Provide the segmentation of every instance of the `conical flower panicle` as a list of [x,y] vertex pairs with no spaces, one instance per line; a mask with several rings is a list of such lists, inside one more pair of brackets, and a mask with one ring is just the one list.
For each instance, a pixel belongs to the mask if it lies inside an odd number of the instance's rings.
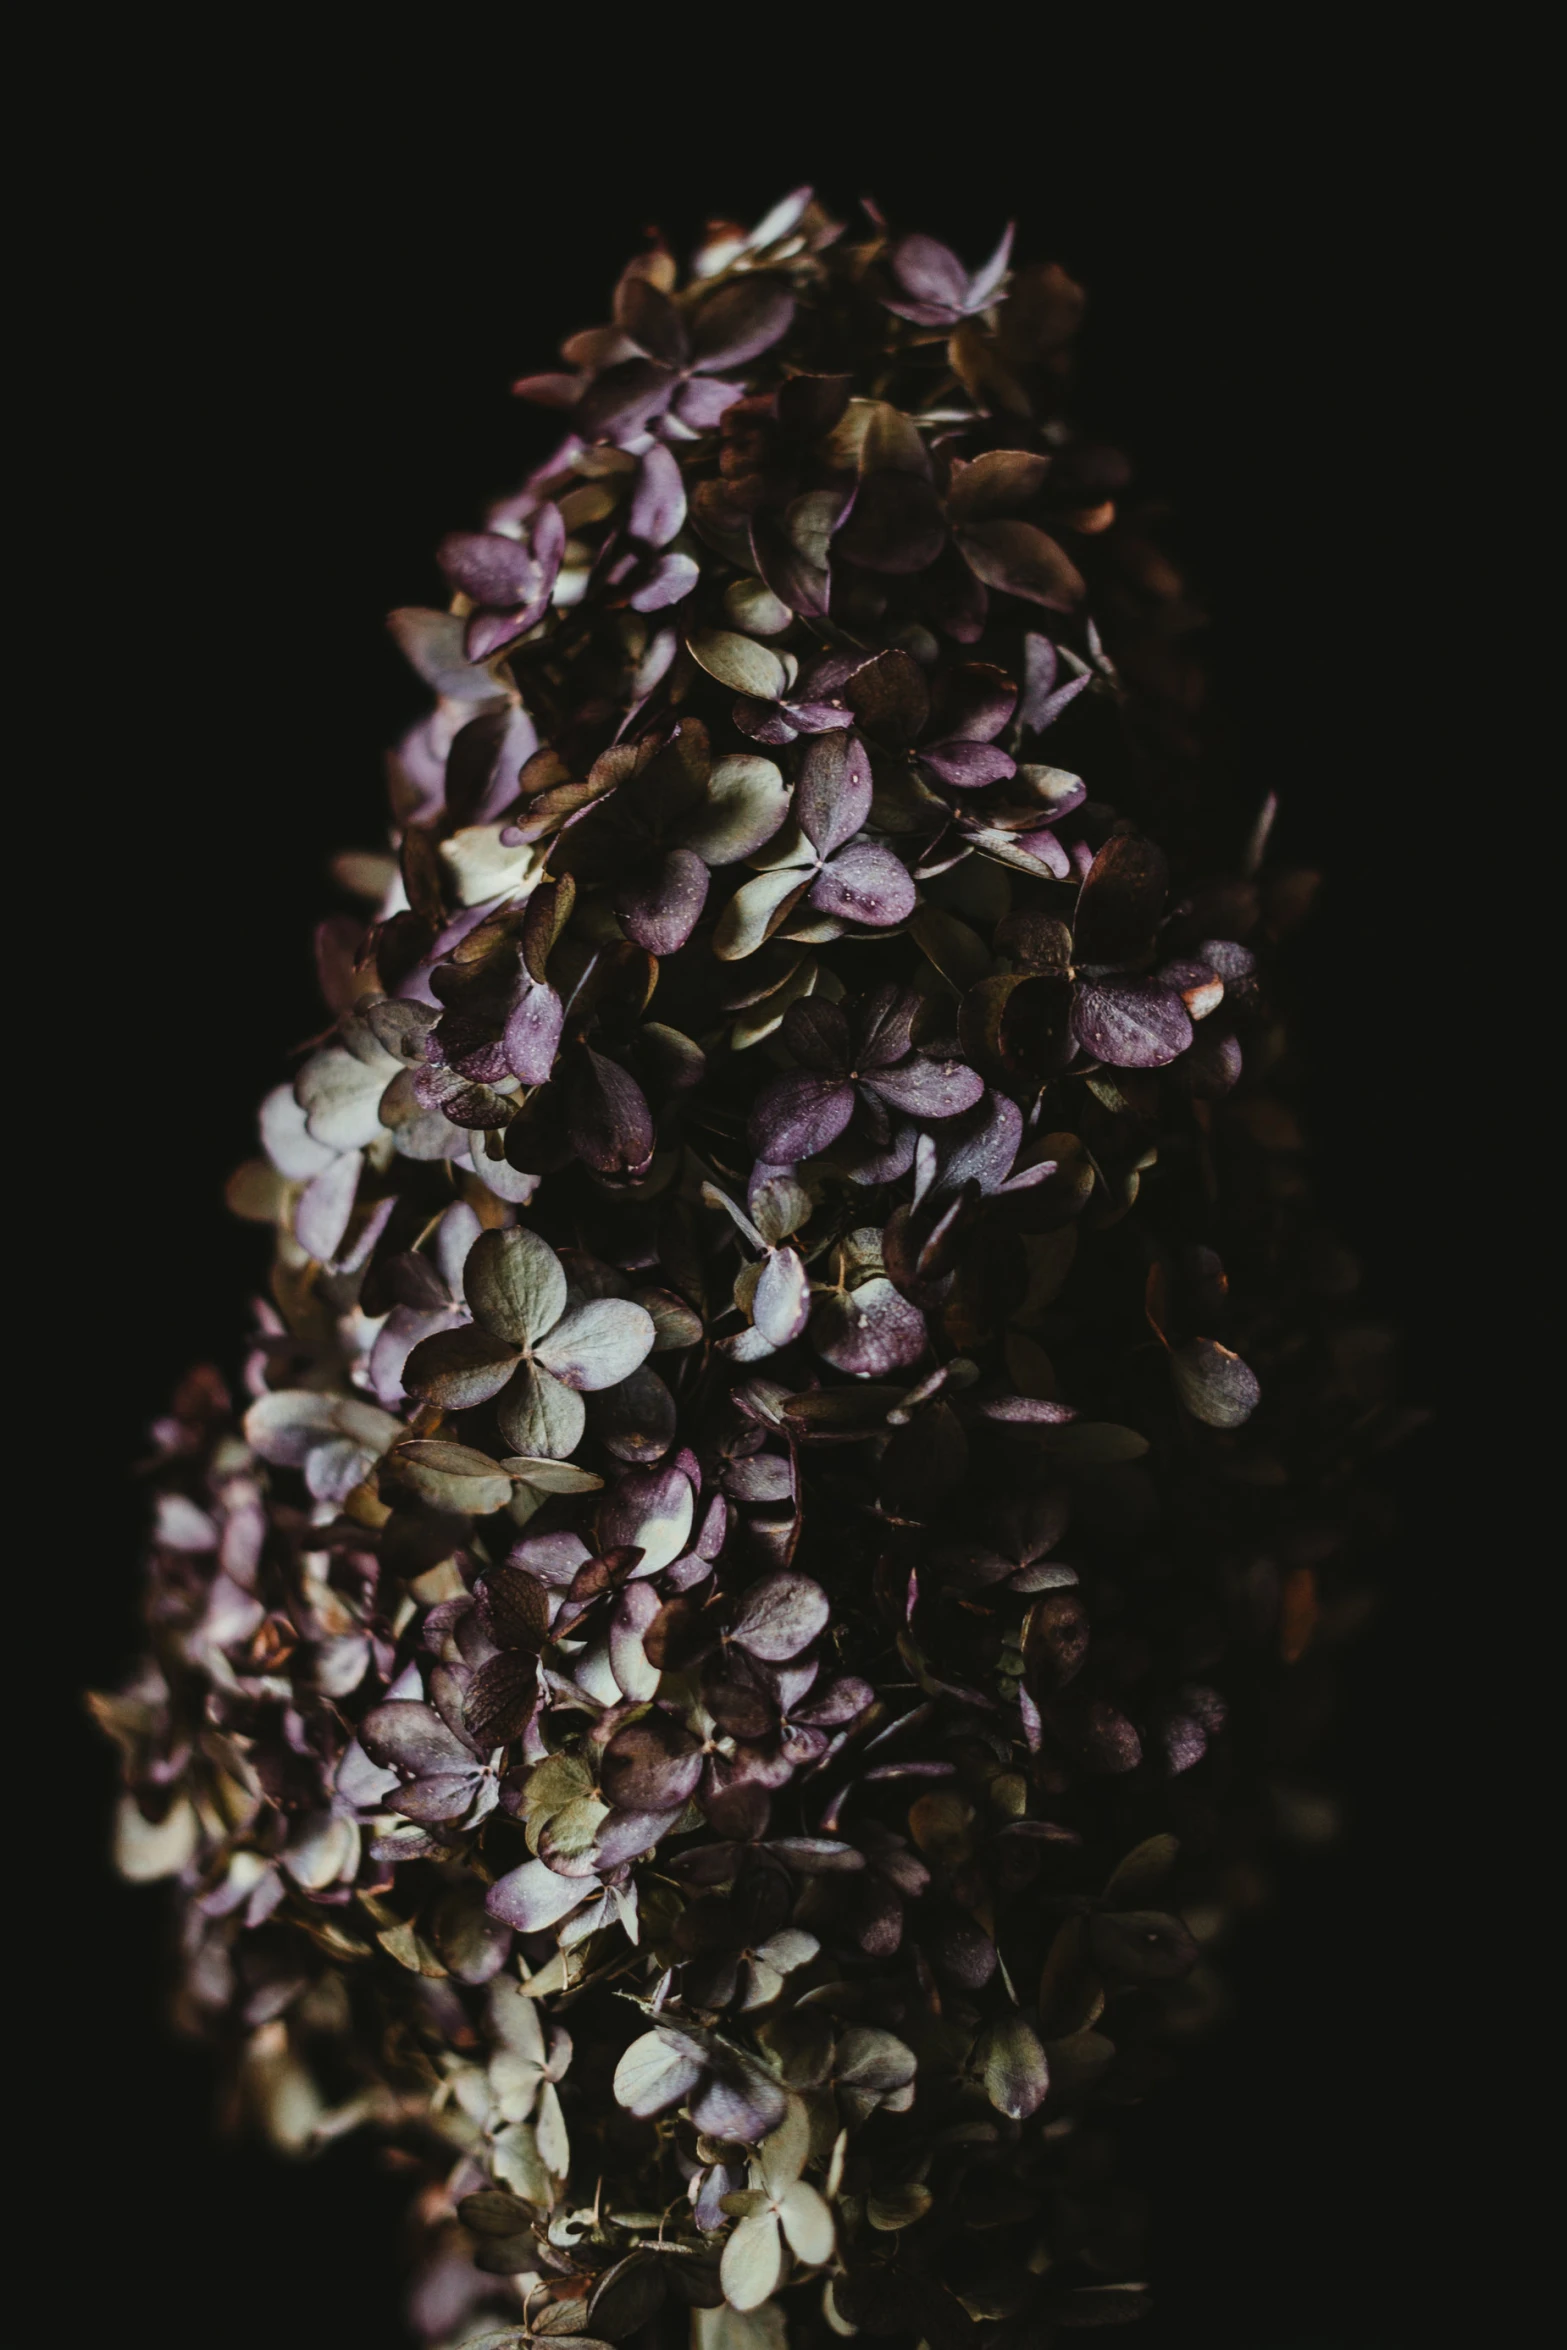
[[1080,290],[1003,239],[977,270],[928,236],[846,230],[801,190],[753,231],[716,229],[686,275],[656,242],[622,274],[608,317],[517,390],[559,415],[561,442],[514,496],[439,547],[449,607],[392,616],[434,706],[394,753],[391,851],[342,863],[365,911],[324,924],[320,959],[336,1029],[261,1106],[262,1156],[235,1176],[233,1205],[278,1233],[240,1399],[200,1372],[160,1423],[147,1663],[97,1714],[125,1755],[119,1866],[181,1889],[185,2020],[223,2041],[271,2138],[298,2153],[362,2123],[392,2134],[425,2168],[433,2238],[414,2313],[430,2342],[559,2340],[819,2344],[864,2329],[983,2350],[1141,2311],[1137,2231],[1108,2173],[1105,2131],[1217,2004],[1210,1952],[1252,1859],[1262,1771],[1285,1814],[1357,1533],[1348,1451],[1386,1433],[1385,1373],[1365,1347],[1329,1343],[1353,1277],[1311,1220],[1268,985],[1268,951],[1310,893],[1206,815],[1192,731],[1195,611],[1125,496],[1128,466],[1065,419]]

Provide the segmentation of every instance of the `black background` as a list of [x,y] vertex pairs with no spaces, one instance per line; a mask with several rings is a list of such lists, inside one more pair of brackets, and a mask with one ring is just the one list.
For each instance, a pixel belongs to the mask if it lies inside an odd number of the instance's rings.
[[1277,1903],[1237,1947],[1233,2022],[1133,2138],[1155,2192],[1158,2316],[1138,2340],[1252,2350],[1368,2350],[1405,2341],[1468,2288],[1478,2239],[1455,2205],[1455,2112],[1491,2023],[1472,1957],[1432,1956],[1431,1912],[1451,1925],[1488,1864],[1452,1682],[1465,1631],[1453,1605],[1472,1547],[1461,1495],[1465,1374],[1452,1327],[1477,1279],[1450,1273],[1472,1218],[1473,1097],[1455,1086],[1453,1026],[1429,1017],[1431,967],[1452,973],[1455,840],[1444,812],[1472,791],[1464,689],[1480,661],[1447,484],[1467,463],[1483,352],[1452,302],[1480,244],[1402,77],[1217,56],[1128,94],[1123,60],[1069,65],[1032,40],[934,52],[905,100],[874,43],[812,80],[799,38],[721,59],[700,98],[667,45],[643,55],[584,16],[579,46],[541,70],[521,42],[405,61],[394,92],[313,59],[232,53],[188,108],[166,58],[125,55],[125,88],[99,87],[81,225],[67,228],[40,370],[62,443],[47,501],[72,550],[51,636],[64,664],[43,780],[41,841],[75,914],[41,951],[90,990],[94,1044],[85,1102],[44,1098],[61,1206],[94,1262],[66,1307],[61,1392],[77,1392],[80,1347],[107,1305],[120,1336],[66,1477],[91,1494],[90,1530],[66,1561],[80,1646],[56,1667],[69,1751],[67,1904],[78,1930],[52,2060],[72,2082],[53,2185],[93,2184],[91,2230],[68,2195],[61,2274],[85,2312],[101,2286],[172,2349],[398,2343],[398,2185],[354,2145],[300,2170],[212,2142],[206,2060],[162,2034],[161,1896],[115,1887],[100,1863],[112,1770],[72,1715],[81,1681],[107,1682],[132,1652],[140,1504],[126,1473],[180,1368],[206,1356],[232,1371],[264,1240],[224,1215],[222,1179],[252,1147],[254,1103],[320,1021],[307,948],[333,849],[380,844],[381,747],[418,703],[381,634],[386,609],[438,593],[431,549],[541,449],[544,426],[506,393],[568,330],[603,318],[616,269],[652,219],[686,243],[706,212],[752,218],[807,176],[841,213],[872,190],[897,223],[947,235],[976,261],[1016,213],[1023,257],[1059,257],[1091,290],[1079,411],[1171,499],[1213,623],[1216,723],[1230,767],[1282,793],[1284,842],[1330,876],[1294,968],[1317,1176],[1383,1310],[1407,1332],[1408,1392],[1439,1414],[1396,1471],[1405,1511],[1383,1613],[1351,1670],[1336,1757],[1354,1789],[1346,1841],[1330,1856],[1284,1864]]

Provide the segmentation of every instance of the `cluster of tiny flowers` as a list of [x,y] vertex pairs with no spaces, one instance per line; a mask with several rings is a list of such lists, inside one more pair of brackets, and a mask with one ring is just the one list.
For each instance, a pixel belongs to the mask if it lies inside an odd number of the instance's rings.
[[1127,463],[1064,420],[1081,292],[1057,266],[1013,266],[1010,234],[981,268],[870,213],[858,241],[802,191],[755,229],[714,228],[685,279],[657,240],[620,277],[611,317],[517,391],[558,413],[564,438],[518,492],[438,548],[448,604],[391,618],[435,705],[391,756],[392,851],[339,860],[366,912],[329,917],[317,945],[333,1028],[269,1096],[232,1204],[277,1235],[238,1402],[214,1372],[193,1374],[158,1429],[146,1664],[94,1710],[123,1752],[120,1867],[180,1887],[183,2021],[223,2046],[242,2097],[278,2146],[303,2154],[367,2125],[417,2174],[426,2249],[411,2308],[428,2343],[798,2350],[863,2333],[946,2350],[1025,2350],[1144,2309],[1140,2200],[1114,2180],[1114,2127],[1220,2004],[1213,1946],[1257,1893],[1268,1835],[1322,1826],[1296,1767],[1321,1710],[1324,1656],[1350,1622],[1367,1513],[1355,1464],[1393,1425],[1383,1340],[1348,1313],[1355,1269],[1312,1220],[1267,970],[1311,883],[1269,864],[1268,812],[1231,844],[1196,761],[1196,611],[1127,494]]

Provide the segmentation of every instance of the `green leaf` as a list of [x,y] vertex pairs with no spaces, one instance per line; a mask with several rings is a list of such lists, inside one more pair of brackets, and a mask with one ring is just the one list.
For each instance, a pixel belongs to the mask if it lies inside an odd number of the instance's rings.
[[605,1481],[601,1476],[567,1461],[523,1455],[508,1455],[498,1464],[512,1479],[543,1494],[579,1494],[601,1489]]
[[637,2117],[646,2119],[683,2099],[702,2077],[704,2049],[695,2039],[670,2027],[657,2027],[631,2043],[619,2059],[614,2076],[615,2101]]
[[1079,1422],[1045,1427],[1035,1432],[1035,1440],[1047,1448],[1052,1456],[1071,1468],[1095,1468],[1115,1465],[1141,1458],[1149,1449],[1147,1438],[1128,1428],[1112,1423]]
[[784,692],[788,673],[778,656],[750,638],[730,631],[706,630],[696,632],[688,640],[688,650],[703,669],[731,691],[765,701],[777,701]]
[[587,2301],[587,2321],[597,2333],[617,2342],[636,2332],[656,2316],[666,2296],[665,2265],[653,2254],[638,2249],[617,2262],[598,2276]]
[[921,950],[942,977],[960,994],[992,974],[992,959],[977,932],[954,915],[935,905],[926,904],[916,909],[907,926]]
[[811,2128],[809,2111],[802,2099],[791,2096],[783,2121],[759,2145],[756,2158],[766,2190],[776,2203],[801,2176],[810,2154]]
[[535,2131],[530,2123],[515,2123],[504,2128],[493,2140],[492,2167],[495,2176],[526,2202],[546,2210],[552,2206],[555,2194],[554,2178],[539,2151]]
[[1049,2086],[1048,2065],[1041,2039],[1023,2016],[1014,2012],[1000,2018],[982,2040],[982,2069],[986,2093],[992,2105],[1013,2120],[1024,2120],[1042,2105]]
[[151,1824],[144,1818],[133,1795],[126,1793],[119,1798],[114,1835],[114,1862],[119,1874],[132,1882],[149,1882],[179,1874],[196,1855],[201,1840],[197,1812],[184,1797],[177,1798],[161,1823]]
[[503,1440],[523,1455],[565,1460],[581,1441],[586,1423],[586,1409],[581,1396],[548,1373],[526,1364],[516,1375],[497,1405],[497,1421]]
[[835,2242],[833,2217],[828,2204],[816,2189],[802,2180],[791,2186],[783,2196],[779,2206],[779,2218],[786,2238],[797,2259],[813,2266],[823,2265],[832,2258]]
[[1178,1856],[1179,1842],[1173,1835],[1165,1833],[1148,1838],[1132,1849],[1114,1869],[1105,1887],[1103,1900],[1113,1908],[1139,1908],[1148,1906],[1153,1897],[1163,1889]]
[[422,679],[444,698],[471,702],[498,701],[505,691],[489,667],[468,662],[463,647],[465,622],[453,614],[406,606],[390,613],[387,625],[404,656]]
[[724,593],[724,612],[738,629],[751,635],[764,637],[783,633],[792,623],[795,616],[791,608],[773,593],[760,578],[748,574],[731,582]]
[[921,2184],[889,2187],[871,2194],[866,2202],[866,2216],[872,2228],[885,2232],[895,2232],[921,2221],[931,2208],[934,2199],[929,2188]]
[[739,887],[720,915],[713,937],[714,952],[721,960],[735,961],[756,953],[802,895],[810,879],[809,869],[792,866],[757,874]]
[[512,1495],[512,1480],[489,1456],[470,1447],[444,1441],[412,1440],[396,1446],[386,1457],[382,1473],[394,1483],[412,1492],[435,1508],[457,1515],[486,1515],[503,1507]]
[[515,1346],[524,1348],[551,1330],[565,1310],[567,1294],[566,1276],[552,1248],[538,1235],[521,1227],[483,1232],[470,1251],[464,1269],[464,1292],[477,1320],[495,1336]]
[[788,2331],[784,2311],[778,2303],[770,2303],[751,2312],[742,2313],[727,2304],[716,2308],[700,2307],[693,2308],[693,2350],[788,2350]]
[[521,891],[523,883],[530,880],[541,853],[532,842],[506,846],[500,839],[503,824],[463,827],[439,845],[439,854],[461,905],[475,907],[504,894]]
[[725,2244],[720,2267],[720,2281],[729,2306],[741,2312],[753,2311],[769,2300],[782,2278],[784,2259],[783,2244],[778,2222],[770,2209],[740,2220]]
[[683,843],[711,866],[727,865],[752,855],[775,836],[789,811],[790,792],[777,765],[761,755],[735,754],[718,759],[708,779],[705,805],[683,832]]

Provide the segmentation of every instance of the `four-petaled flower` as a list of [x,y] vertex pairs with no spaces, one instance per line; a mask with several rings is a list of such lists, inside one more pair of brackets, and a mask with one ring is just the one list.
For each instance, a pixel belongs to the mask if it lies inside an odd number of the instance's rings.
[[568,536],[559,505],[546,501],[536,509],[524,530],[449,533],[438,549],[438,560],[449,583],[474,606],[464,630],[464,654],[472,663],[488,662],[536,625],[550,606]]
[[616,1385],[638,1367],[652,1348],[656,1333],[650,1314],[629,1300],[605,1297],[572,1303],[564,1270],[554,1251],[536,1233],[517,1228],[487,1231],[473,1247],[463,1268],[464,1291],[474,1319],[470,1327],[436,1334],[417,1345],[403,1370],[406,1390],[453,1411],[494,1400],[503,1438],[519,1455],[565,1460],[582,1439],[586,1416],[581,1394]]
[[891,849],[863,835],[872,809],[873,787],[870,760],[857,734],[843,729],[813,736],[801,757],[791,825],[769,851],[750,860],[762,869],[738,890],[720,919],[714,939],[715,953],[732,961],[754,952],[805,901],[813,911],[839,927],[851,923],[886,929],[908,919],[918,897],[912,875]]
[[710,870],[753,857],[775,836],[788,813],[789,791],[776,764],[756,754],[729,754],[713,760],[703,724],[682,719],[668,744],[651,762],[636,769],[572,834],[563,859],[580,878],[611,883],[614,909],[627,936],[651,953],[670,956],[687,943],[706,902]]
[[884,1145],[891,1137],[891,1113],[912,1119],[944,1119],[972,1108],[985,1093],[983,1079],[963,1061],[930,1057],[914,1047],[912,1031],[922,1000],[912,992],[888,984],[861,1000],[850,1013],[818,996],[796,1001],[784,1015],[779,1035],[800,1067],[770,1084],[755,1102],[748,1135],[759,1159],[771,1166],[787,1166],[826,1150],[857,1117],[868,1141]]

